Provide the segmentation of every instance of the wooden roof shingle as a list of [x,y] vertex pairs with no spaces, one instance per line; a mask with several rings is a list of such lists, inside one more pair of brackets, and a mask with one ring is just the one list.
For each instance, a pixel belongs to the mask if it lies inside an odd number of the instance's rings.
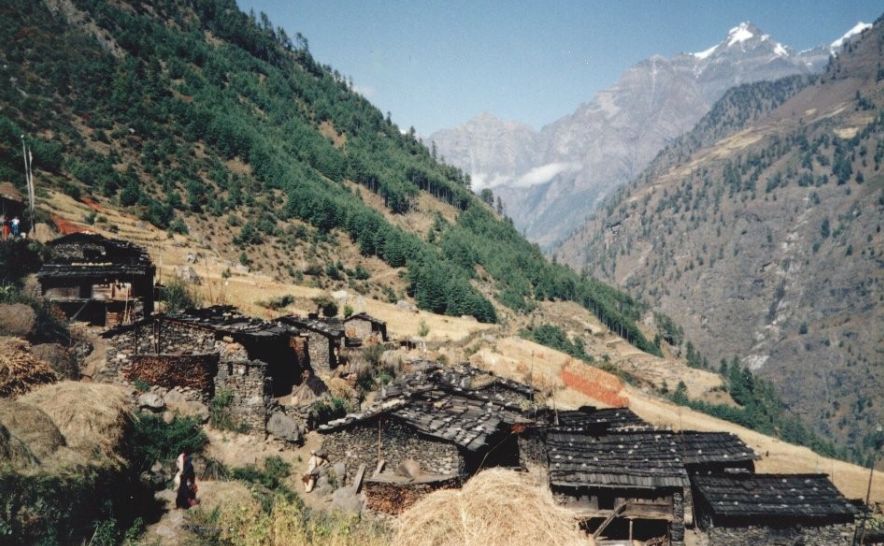
[[695,476],[692,480],[699,494],[715,516],[729,518],[753,518],[760,517],[822,519],[851,519],[857,510],[835,487],[825,474],[738,474],[734,475],[707,475]]
[[684,431],[677,435],[682,449],[682,456],[685,464],[734,463],[746,463],[758,459],[758,455],[735,434],[724,432],[712,432]]
[[636,488],[649,489],[665,487],[685,487],[689,482],[680,453],[680,446],[673,433],[666,431],[623,433],[598,436],[552,431],[547,436],[550,483],[555,486],[574,487]]

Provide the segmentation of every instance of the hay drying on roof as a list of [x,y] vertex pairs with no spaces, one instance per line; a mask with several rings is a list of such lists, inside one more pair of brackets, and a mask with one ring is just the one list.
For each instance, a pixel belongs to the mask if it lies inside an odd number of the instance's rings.
[[105,384],[64,381],[56,384],[43,386],[21,397],[18,401],[32,404],[45,412],[56,425],[71,449],[88,456],[98,453],[107,457],[117,460],[126,431],[131,422],[131,402],[127,392],[121,387]]
[[11,337],[0,337],[0,397],[10,397],[24,394],[36,386],[57,381],[57,374],[44,362],[35,358],[30,351],[30,344],[23,340]]
[[556,505],[548,488],[536,477],[510,470],[490,469],[480,473],[468,481],[461,490],[451,489],[436,491],[415,504],[399,518],[395,543],[409,546],[480,545],[500,544],[533,546],[542,545],[564,546],[593,544],[592,540],[579,530],[571,514],[563,508]]

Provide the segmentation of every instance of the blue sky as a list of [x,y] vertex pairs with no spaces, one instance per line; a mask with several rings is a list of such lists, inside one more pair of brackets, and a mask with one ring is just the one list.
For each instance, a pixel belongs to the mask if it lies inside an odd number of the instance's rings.
[[799,50],[833,41],[859,21],[872,22],[883,10],[879,0],[788,1],[763,0],[735,1],[692,0],[524,1],[445,0],[436,1],[236,0],[242,9],[268,13],[275,26],[282,26],[292,36],[299,31],[308,38],[311,52],[318,60],[353,78],[359,90],[384,112],[391,111],[393,119],[403,129],[414,126],[423,137],[438,129],[458,125],[484,111],[538,128],[570,112],[616,81],[623,70],[656,52],[668,56],[683,52],[700,51],[721,41],[730,28],[747,19],[778,41]]

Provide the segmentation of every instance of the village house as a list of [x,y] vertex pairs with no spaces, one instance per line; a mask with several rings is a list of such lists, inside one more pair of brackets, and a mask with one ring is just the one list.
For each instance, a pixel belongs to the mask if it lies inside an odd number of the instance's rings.
[[206,402],[223,390],[230,394],[230,411],[232,419],[254,431],[263,431],[274,408],[281,410],[275,402],[292,393],[294,387],[311,378],[312,373],[307,362],[308,340],[298,329],[289,325],[242,316],[231,306],[216,306],[203,309],[193,310],[177,315],[154,315],[128,325],[122,325],[105,332],[102,336],[110,340],[106,364],[97,379],[111,381],[120,379],[168,388],[187,387],[200,392]]
[[677,435],[681,446],[682,456],[686,469],[690,475],[699,474],[745,472],[754,473],[754,461],[758,459],[758,455],[738,437],[734,434],[725,432],[713,432],[683,431]]
[[50,257],[37,273],[42,294],[64,312],[68,318],[98,325],[111,326],[132,321],[142,316],[151,315],[154,307],[154,290],[153,283],[155,268],[146,252],[139,247],[128,242],[110,239],[96,234],[76,233],[49,241]]
[[423,495],[438,488],[455,486],[481,468],[496,466],[520,467],[517,434],[532,422],[520,411],[511,406],[495,403],[481,393],[488,385],[473,391],[469,382],[479,376],[473,369],[462,367],[462,374],[455,369],[428,366],[424,369],[403,377],[382,391],[374,404],[364,412],[351,414],[318,428],[323,437],[323,448],[332,463],[345,463],[347,481],[353,481],[359,468],[387,470],[373,472],[364,482],[363,488],[369,507],[395,513],[405,509]]
[[747,546],[761,544],[801,544],[807,546],[834,546],[851,544],[854,531],[855,508],[835,487],[826,475],[819,474],[743,474],[695,475],[692,479],[699,527],[708,534],[710,544],[726,544],[732,546]]
[[643,544],[684,544],[684,491],[690,484],[680,453],[680,446],[674,434],[666,431],[615,433],[599,436],[550,430],[546,439],[549,461],[549,475],[550,487],[558,501],[573,512],[587,530],[597,539],[639,541]]
[[343,326],[339,321],[331,320],[322,320],[313,316],[305,318],[292,315],[275,319],[283,324],[296,327],[304,332],[308,340],[308,357],[309,365],[315,373],[323,375],[329,374],[341,363],[341,354],[345,344],[345,336]]
[[343,321],[345,333],[349,344],[350,339],[357,341],[360,344],[371,344],[382,343],[388,341],[386,322],[380,320],[364,312],[347,316]]

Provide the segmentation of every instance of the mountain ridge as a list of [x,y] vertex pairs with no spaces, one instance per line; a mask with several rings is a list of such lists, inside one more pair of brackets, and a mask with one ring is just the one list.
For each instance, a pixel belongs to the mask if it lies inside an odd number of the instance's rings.
[[[829,58],[828,49],[824,46],[797,53],[779,43],[750,23],[744,23],[731,29],[722,41],[707,50],[701,59],[694,53],[681,53],[668,58],[656,55],[627,68],[614,85],[599,92],[590,100],[577,107],[574,112],[551,122],[532,134],[511,135],[497,126],[494,135],[502,148],[523,150],[531,142],[535,148],[521,154],[518,161],[508,161],[508,156],[495,154],[480,143],[487,137],[474,118],[458,128],[439,131],[429,137],[448,162],[469,172],[477,189],[488,187],[502,198],[507,214],[527,237],[548,250],[580,224],[599,202],[615,188],[636,176],[669,141],[691,129],[728,88],[743,83],[800,74],[808,75],[822,71]],[[545,177],[533,177],[529,185],[522,177],[530,171],[544,169]],[[740,39],[731,44],[731,35],[738,33]]]
[[697,348],[713,362],[736,355],[759,375],[773,381],[786,403],[820,433],[862,452],[883,414],[876,395],[884,384],[875,356],[884,322],[881,305],[882,292],[880,220],[884,204],[880,167],[884,154],[880,138],[883,123],[880,67],[882,31],[880,18],[873,28],[845,47],[816,81],[789,78],[734,87],[693,130],[664,149],[637,178],[607,199],[597,213],[555,252],[559,260],[604,278],[643,298],[678,322]]

